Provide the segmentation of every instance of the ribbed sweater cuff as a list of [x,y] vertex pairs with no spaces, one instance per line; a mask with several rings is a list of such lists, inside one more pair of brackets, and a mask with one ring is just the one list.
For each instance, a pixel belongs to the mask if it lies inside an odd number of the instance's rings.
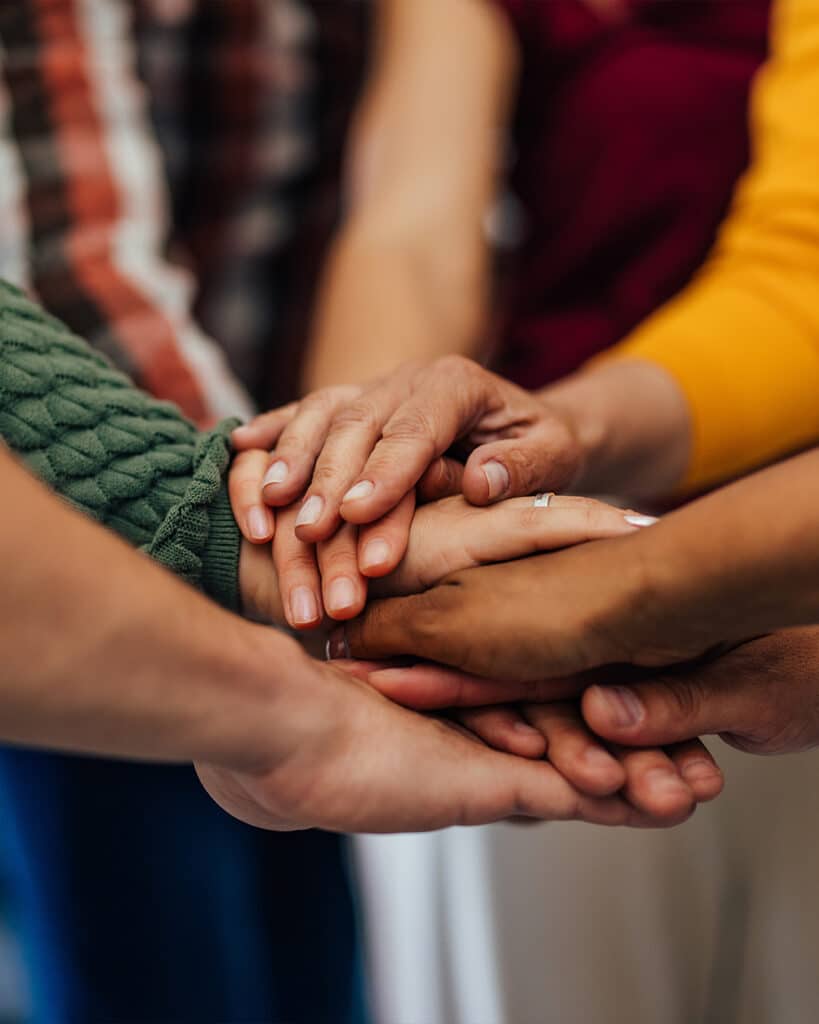
[[208,511],[208,534],[203,553],[201,582],[203,590],[219,603],[233,611],[238,611],[240,607],[238,573],[241,536],[231,509],[226,484],[224,484]]

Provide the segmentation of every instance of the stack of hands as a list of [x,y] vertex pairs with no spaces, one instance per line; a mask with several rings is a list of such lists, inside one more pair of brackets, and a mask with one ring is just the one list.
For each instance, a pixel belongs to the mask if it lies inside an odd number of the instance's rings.
[[[666,522],[586,498],[556,495],[547,508],[534,506],[532,492],[571,485],[582,469],[572,423],[558,410],[466,360],[450,357],[424,369],[409,368],[367,389],[331,388],[261,417],[234,432],[237,455],[230,477],[231,502],[245,539],[239,575],[246,614],[304,631],[345,621],[331,633],[327,647],[352,684],[375,689],[395,703],[436,718],[436,742],[442,729],[452,743],[452,762],[474,793],[469,747],[479,743],[520,758],[548,762],[553,787],[517,791],[510,810],[525,815],[649,826],[677,824],[722,790],[722,774],[699,736],[717,732],[735,746],[762,752],[799,748],[814,741],[805,734],[810,693],[797,684],[819,648],[815,630],[794,630],[735,647],[719,658],[702,658],[721,640],[741,641],[718,614],[687,614],[684,588],[672,587],[673,609],[658,591],[654,564],[665,564],[658,546]],[[210,768],[202,779],[216,798],[236,809],[237,797]],[[487,808],[454,817],[467,823],[493,818],[501,796],[487,784]],[[376,714],[365,749],[355,751],[363,763],[382,755]],[[367,769],[362,766],[360,789],[346,779],[344,801],[368,802]],[[785,673],[790,704],[765,699]],[[474,759],[474,771],[491,773],[491,761]],[[434,734],[421,730],[417,742],[422,745]],[[398,786],[400,747],[393,752]]]

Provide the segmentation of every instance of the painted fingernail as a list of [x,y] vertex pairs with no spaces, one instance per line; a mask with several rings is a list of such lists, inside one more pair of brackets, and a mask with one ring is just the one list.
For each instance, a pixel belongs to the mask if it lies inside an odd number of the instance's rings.
[[360,500],[368,497],[374,492],[374,484],[370,481],[366,480],[358,483],[348,490],[342,499],[342,503]]
[[294,526],[312,525],[320,519],[324,509],[324,499],[317,495],[313,495],[305,502],[299,512]]
[[613,686],[596,687],[602,695],[610,714],[613,724],[621,728],[631,728],[638,724],[644,716],[644,709],[642,703],[633,691],[627,687]]
[[349,659],[350,655],[349,647],[344,627],[340,627],[332,631],[325,644],[325,656],[328,661],[332,660]]
[[636,527],[647,527],[656,524],[659,520],[658,518],[646,515],[626,515],[624,518],[627,523]]
[[289,474],[289,470],[287,464],[281,460],[277,460],[269,467],[262,480],[262,486],[264,487],[270,484],[279,484],[284,482]]
[[481,467],[488,484],[489,499],[494,499],[500,497],[508,490],[510,481],[507,469],[499,462],[493,460],[486,463]]
[[342,611],[351,607],[356,603],[356,590],[352,580],[346,577],[339,577],[332,582],[328,590],[327,603],[329,609],[335,611]]
[[297,587],[292,591],[290,599],[291,614],[294,622],[300,624],[312,623],[318,619],[318,608],[315,596],[308,587]]
[[368,542],[363,549],[361,559],[361,567],[363,570],[380,567],[388,561],[390,554],[390,548],[386,541],[380,538],[376,538]]

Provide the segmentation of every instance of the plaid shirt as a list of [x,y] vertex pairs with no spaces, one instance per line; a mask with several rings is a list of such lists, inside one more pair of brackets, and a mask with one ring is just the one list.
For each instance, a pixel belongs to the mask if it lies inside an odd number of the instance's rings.
[[248,414],[251,407],[246,388],[256,388],[272,343],[280,298],[276,291],[276,258],[292,237],[302,184],[315,163],[314,72],[315,12],[305,0],[0,0],[0,275],[26,289],[157,396],[175,401],[200,424],[229,413]]

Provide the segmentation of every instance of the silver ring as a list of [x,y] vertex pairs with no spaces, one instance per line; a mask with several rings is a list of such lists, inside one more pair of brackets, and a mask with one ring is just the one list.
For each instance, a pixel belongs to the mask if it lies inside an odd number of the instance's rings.
[[534,508],[548,508],[550,505],[552,500],[555,495],[555,492],[542,492],[544,493],[539,493],[534,497],[533,504]]

